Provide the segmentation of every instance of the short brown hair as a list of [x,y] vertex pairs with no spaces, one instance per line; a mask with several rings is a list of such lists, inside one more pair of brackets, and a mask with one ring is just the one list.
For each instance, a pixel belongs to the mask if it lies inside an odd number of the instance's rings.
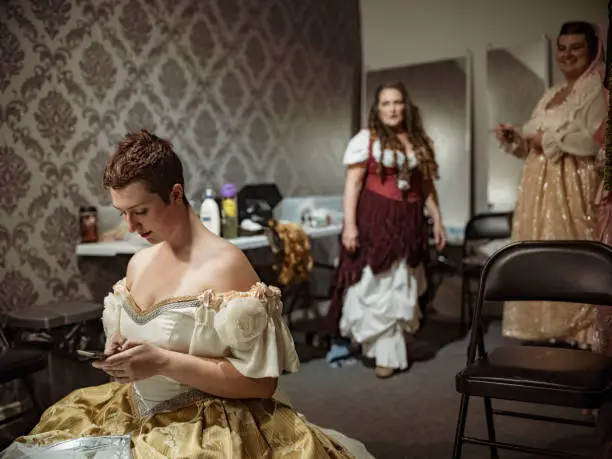
[[[135,182],[142,182],[151,193],[155,193],[168,205],[170,194],[174,185],[179,184],[184,188],[184,179],[182,163],[174,151],[171,143],[144,129],[138,132],[128,133],[121,141],[117,149],[107,163],[104,174],[103,184],[106,189],[121,189]],[[183,201],[187,203],[184,191],[183,192]]]

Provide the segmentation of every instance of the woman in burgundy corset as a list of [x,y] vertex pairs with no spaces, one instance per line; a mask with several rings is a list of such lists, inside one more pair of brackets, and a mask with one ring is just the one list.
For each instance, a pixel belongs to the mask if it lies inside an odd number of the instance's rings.
[[327,319],[332,337],[344,337],[360,344],[364,355],[376,361],[376,375],[384,379],[397,371],[409,368],[404,335],[418,330],[420,317],[418,298],[426,287],[423,265],[428,253],[428,231],[424,215],[425,207],[433,221],[435,242],[440,250],[446,242],[439,208],[434,197],[433,180],[437,178],[438,169],[431,140],[425,133],[418,108],[411,102],[403,84],[384,84],[377,89],[370,111],[367,129],[362,130],[349,141],[343,161],[347,169],[344,197],[344,223],[340,264],[336,274],[331,305]]

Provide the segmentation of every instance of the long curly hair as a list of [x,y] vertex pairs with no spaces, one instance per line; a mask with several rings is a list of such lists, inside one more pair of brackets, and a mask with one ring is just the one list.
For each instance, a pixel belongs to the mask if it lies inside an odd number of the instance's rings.
[[[381,152],[388,148],[394,152],[394,167],[397,167],[397,151],[404,151],[404,147],[397,137],[398,132],[405,132],[412,145],[422,173],[427,180],[439,179],[438,165],[435,159],[435,153],[432,140],[425,132],[419,108],[412,102],[404,85],[401,82],[382,84],[376,89],[374,99],[371,106],[368,119],[368,128],[373,139],[379,139],[381,146]],[[399,130],[391,128],[381,121],[378,108],[382,91],[387,89],[394,89],[400,92],[405,106],[403,119]],[[378,168],[379,175],[384,176],[384,169],[381,156]]]

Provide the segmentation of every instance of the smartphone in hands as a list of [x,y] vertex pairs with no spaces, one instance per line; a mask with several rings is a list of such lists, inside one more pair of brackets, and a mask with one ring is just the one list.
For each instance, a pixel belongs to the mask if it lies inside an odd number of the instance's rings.
[[103,360],[107,358],[108,356],[102,351],[95,351],[83,350],[77,349],[76,352],[78,356],[85,358],[89,360]]

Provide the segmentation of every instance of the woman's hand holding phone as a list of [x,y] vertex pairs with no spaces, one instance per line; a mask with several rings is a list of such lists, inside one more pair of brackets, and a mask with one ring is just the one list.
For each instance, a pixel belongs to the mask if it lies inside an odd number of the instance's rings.
[[106,345],[104,352],[107,356],[115,354],[121,351],[124,344],[128,341],[126,338],[118,334],[114,334],[107,340]]
[[98,350],[77,350],[76,352],[79,356],[87,359],[93,361],[101,361],[105,359],[111,355],[115,354],[121,351],[124,344],[127,340],[123,337],[117,334],[110,337],[107,341],[106,346],[104,351]]

